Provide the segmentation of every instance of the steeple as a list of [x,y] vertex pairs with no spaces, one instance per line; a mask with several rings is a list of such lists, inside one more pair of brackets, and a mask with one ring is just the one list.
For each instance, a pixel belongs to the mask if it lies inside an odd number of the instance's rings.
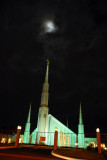
[[31,105],[30,103],[29,113],[28,114],[27,123],[31,123],[30,122],[31,110]]
[[49,92],[48,94],[49,90],[49,85],[48,81],[49,67],[49,60],[47,60],[47,65],[45,78],[45,82],[43,84],[43,88],[42,92],[41,101],[40,107],[48,107],[48,102]]
[[45,78],[45,82],[48,82],[48,78],[49,70],[49,60],[47,58],[47,65]]
[[[49,108],[48,107],[49,91],[48,75],[49,73],[49,60],[47,60],[47,65],[45,77],[45,82],[44,80],[43,86],[41,98],[41,101],[39,109],[38,117],[37,130],[39,134],[38,133],[37,143],[41,144],[45,144],[47,143],[47,139],[48,125],[48,112]],[[44,140],[42,140],[42,137],[44,137]]]
[[28,114],[27,121],[25,126],[24,137],[23,143],[29,143],[30,139],[30,127],[31,123],[30,123],[31,109],[31,105],[30,103],[29,113]]
[[80,106],[79,119],[79,124],[83,124],[82,114],[81,103],[80,101]]
[[83,122],[82,115],[81,103],[80,102],[80,107],[79,118],[78,131],[78,147],[80,148],[84,148],[85,140],[84,130],[84,126]]

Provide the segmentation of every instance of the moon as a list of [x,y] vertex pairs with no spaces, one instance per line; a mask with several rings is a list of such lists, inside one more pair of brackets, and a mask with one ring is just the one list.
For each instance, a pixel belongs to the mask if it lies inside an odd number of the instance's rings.
[[44,26],[43,24],[44,28],[44,32],[47,33],[51,33],[56,31],[57,29],[57,28],[53,21],[45,21]]
[[53,32],[55,28],[53,23],[51,22],[47,22],[46,25],[48,33],[49,32]]

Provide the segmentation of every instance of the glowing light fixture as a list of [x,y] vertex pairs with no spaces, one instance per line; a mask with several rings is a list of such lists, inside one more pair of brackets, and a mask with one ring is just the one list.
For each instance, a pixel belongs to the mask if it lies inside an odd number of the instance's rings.
[[101,144],[101,147],[104,148],[105,148],[105,144]]
[[23,127],[19,126],[18,125],[17,129],[21,129]]
[[21,138],[19,138],[19,143],[23,143],[23,139]]
[[8,140],[8,143],[12,143],[12,139],[10,137]]
[[76,146],[78,146],[78,143],[75,143]]
[[55,131],[58,131],[58,128],[55,128]]
[[98,128],[97,127],[96,132],[100,132],[100,129]]
[[6,138],[2,138],[1,143],[6,143]]

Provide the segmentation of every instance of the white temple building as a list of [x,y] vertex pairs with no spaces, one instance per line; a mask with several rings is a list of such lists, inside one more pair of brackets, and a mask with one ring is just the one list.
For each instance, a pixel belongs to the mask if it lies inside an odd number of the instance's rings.
[[54,144],[54,133],[56,129],[58,132],[58,140],[57,142],[60,147],[64,146],[71,147],[76,147],[77,144],[79,148],[86,148],[87,145],[90,145],[90,143],[97,145],[97,139],[95,138],[85,138],[84,130],[84,126],[82,117],[82,113],[81,104],[80,105],[79,122],[78,129],[78,135],[71,130],[54,117],[53,115],[49,114],[48,102],[49,94],[49,85],[48,81],[49,69],[49,62],[47,59],[47,65],[45,79],[43,86],[43,88],[41,97],[41,101],[38,114],[38,120],[36,129],[30,134],[30,128],[31,122],[30,124],[31,109],[31,105],[30,107],[28,115],[27,122],[25,126],[25,129],[23,143],[29,143],[34,144],[36,143],[42,145],[46,145],[53,146]]

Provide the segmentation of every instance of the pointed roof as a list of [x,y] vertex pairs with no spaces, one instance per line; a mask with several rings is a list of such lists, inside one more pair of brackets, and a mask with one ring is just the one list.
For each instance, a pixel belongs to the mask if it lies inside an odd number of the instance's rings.
[[45,82],[48,82],[48,78],[49,70],[49,60],[47,58],[47,66],[45,78]]
[[79,124],[83,124],[82,114],[81,103],[80,101],[80,106],[79,119]]
[[31,110],[31,104],[30,104],[28,116],[27,121],[27,123],[31,123],[30,122]]

